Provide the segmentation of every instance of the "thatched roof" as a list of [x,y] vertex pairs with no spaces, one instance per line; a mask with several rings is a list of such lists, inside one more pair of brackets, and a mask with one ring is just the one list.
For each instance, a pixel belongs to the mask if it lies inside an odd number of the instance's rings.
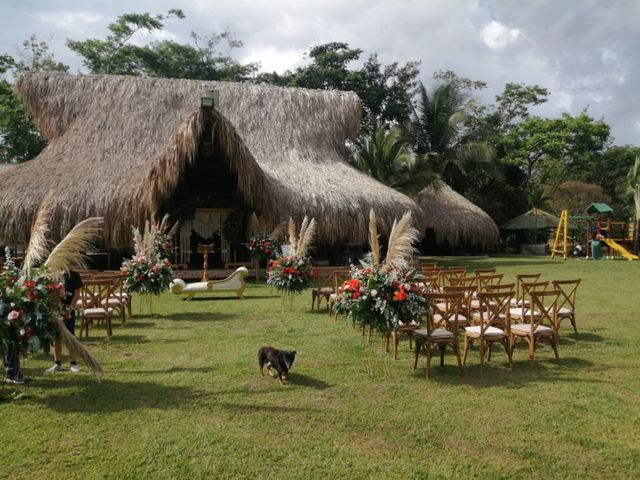
[[46,73],[30,73],[19,78],[16,86],[38,128],[49,139],[49,145],[37,158],[0,175],[0,230],[8,239],[24,238],[41,200],[48,191],[54,191],[53,236],[62,236],[78,221],[90,216],[103,215],[106,221],[106,241],[112,245],[129,245],[131,223],[139,225],[174,192],[182,172],[195,157],[206,114],[200,108],[200,99],[206,90],[217,90],[220,95],[219,105],[213,115],[216,122],[216,135],[230,161],[230,168],[238,177],[238,189],[246,205],[274,224],[291,216],[299,220],[306,214],[318,219],[318,242],[367,241],[367,211],[373,207],[380,217],[383,232],[409,208],[418,214],[418,208],[410,199],[350,167],[341,156],[347,138],[357,133],[360,117],[360,102],[355,94],[235,83],[114,76],[80,76]]
[[505,230],[531,230],[547,228],[556,228],[559,223],[559,218],[547,212],[537,208],[534,208],[506,222],[501,228]]
[[431,187],[424,188],[415,198],[416,203],[422,208],[423,212],[425,229],[433,229],[438,243],[446,241],[451,245],[471,244],[485,247],[494,245],[498,241],[499,235],[498,227],[491,217],[481,209],[443,182],[439,182],[435,188]]

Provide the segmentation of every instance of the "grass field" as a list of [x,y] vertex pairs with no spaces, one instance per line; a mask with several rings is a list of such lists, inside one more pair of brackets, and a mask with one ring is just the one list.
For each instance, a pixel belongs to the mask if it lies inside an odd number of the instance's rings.
[[[544,279],[583,278],[578,294],[578,335],[574,335],[568,322],[561,327],[560,362],[555,361],[549,345],[538,350],[537,368],[530,372],[525,348],[515,350],[513,370],[507,369],[506,356],[498,347],[480,379],[477,350],[470,355],[462,378],[451,355],[442,368],[436,360],[430,381],[424,380],[423,360],[414,372],[411,352],[403,342],[397,362],[383,352],[380,338],[370,345],[348,324],[311,311],[309,292],[287,304],[267,286],[249,286],[246,300],[217,298],[182,302],[179,297],[166,294],[154,303],[155,316],[136,314],[126,327],[116,327],[110,344],[101,329],[93,329],[86,346],[100,359],[107,373],[99,383],[87,371],[46,376],[42,372],[52,361],[43,354],[28,360],[24,371],[33,381],[19,391],[22,397],[0,402],[0,476],[4,478],[409,478],[639,478],[640,472],[640,334],[638,310],[640,262],[568,260],[564,262],[529,256],[446,262],[467,264],[472,268],[495,266],[509,278],[518,273],[542,272]],[[267,344],[299,351],[289,384],[283,388],[275,379],[260,376],[256,356],[259,346]],[[16,387],[0,387],[6,399]]]

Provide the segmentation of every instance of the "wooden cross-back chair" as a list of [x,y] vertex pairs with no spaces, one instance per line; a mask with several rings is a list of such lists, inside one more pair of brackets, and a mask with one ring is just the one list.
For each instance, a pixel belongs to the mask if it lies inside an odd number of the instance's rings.
[[461,278],[466,276],[467,272],[467,267],[461,267],[459,268],[452,268],[440,271],[440,286],[443,287],[450,284],[452,278]]
[[578,333],[576,325],[575,313],[576,305],[577,289],[581,282],[581,279],[577,279],[573,280],[556,280],[552,281],[552,284],[555,289],[560,291],[560,296],[558,308],[558,329],[562,320],[566,318],[570,320],[576,334]]
[[440,290],[440,275],[436,273],[436,274],[427,275],[423,275],[421,279],[419,280],[418,285],[420,289],[423,293],[436,292]]
[[530,274],[516,274],[516,297],[513,303],[514,307],[527,307],[528,305],[527,301],[525,301],[522,287],[522,283],[534,283],[539,281],[541,274],[539,273],[534,273]]
[[518,339],[525,340],[528,344],[528,356],[531,369],[535,364],[535,353],[538,343],[542,341],[549,341],[553,349],[556,360],[559,359],[557,344],[558,344],[558,327],[557,310],[558,300],[561,294],[559,290],[547,290],[543,291],[532,291],[530,295],[531,307],[528,311],[527,322],[512,324],[510,330],[510,347],[512,352]]
[[88,338],[89,326],[94,320],[98,323],[104,323],[106,327],[107,336],[110,341],[112,334],[112,328],[111,319],[113,308],[106,306],[111,295],[112,283],[111,279],[91,279],[84,281],[79,297],[78,304],[76,305],[81,321],[79,337],[83,337],[83,332]]
[[93,278],[100,280],[109,280],[112,282],[110,295],[109,299],[103,302],[103,306],[107,306],[111,308],[120,316],[122,325],[126,325],[126,311],[129,310],[129,315],[131,315],[131,307],[130,303],[131,299],[129,295],[124,290],[124,281],[125,275],[121,272],[102,272],[95,275]]
[[319,267],[314,267],[313,270],[315,271],[316,275],[315,287],[311,289],[312,299],[311,310],[313,311],[315,306],[319,311],[320,309],[321,300],[324,299],[328,310],[329,306],[329,301],[331,294],[335,294],[337,290],[334,285],[334,279],[333,274],[336,269],[330,269]]
[[454,285],[444,286],[442,290],[446,293],[453,293],[460,292],[464,295],[461,307],[461,311],[462,315],[464,315],[466,319],[471,319],[472,315],[472,310],[471,303],[475,296],[476,292],[476,288],[475,284],[467,286],[463,285]]
[[496,285],[501,284],[504,274],[483,274],[476,276],[478,293],[484,292],[487,286]]
[[474,342],[478,343],[480,351],[480,365],[481,377],[483,374],[485,352],[489,351],[488,361],[490,361],[492,344],[499,343],[503,346],[508,358],[508,366],[512,367],[512,354],[510,344],[510,323],[509,310],[511,301],[515,295],[515,290],[479,293],[478,298],[480,303],[479,318],[477,325],[466,327],[464,335],[464,351],[463,364],[466,364],[467,355]]
[[459,320],[461,316],[460,311],[464,296],[462,292],[454,292],[450,293],[429,293],[424,295],[427,301],[426,316],[426,328],[418,329],[413,332],[415,344],[414,355],[414,371],[417,367],[418,359],[422,352],[426,357],[426,365],[425,374],[426,378],[430,378],[432,351],[433,347],[438,347],[441,352],[441,365],[444,365],[444,351],[447,346],[451,347],[456,357],[461,375],[463,371],[458,342]]
[[453,277],[449,279],[450,286],[474,286],[477,290],[477,280],[476,276],[464,276],[460,277]]
[[522,300],[523,306],[512,307],[510,310],[511,317],[520,321],[526,321],[532,314],[536,315],[536,310],[531,304],[531,293],[546,291],[549,285],[549,281],[537,282],[521,282],[522,296]]

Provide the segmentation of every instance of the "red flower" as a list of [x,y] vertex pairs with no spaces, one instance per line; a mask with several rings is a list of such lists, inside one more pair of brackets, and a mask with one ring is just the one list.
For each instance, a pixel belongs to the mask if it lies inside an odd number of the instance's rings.
[[317,278],[317,271],[315,270],[311,270],[310,275],[311,278]]
[[36,285],[35,281],[31,280],[27,280],[24,284],[25,287],[29,289],[31,289],[35,287]]
[[352,293],[351,298],[355,300],[356,299],[360,296],[361,296],[362,292],[361,290],[357,290]]
[[349,289],[352,290],[359,290],[361,283],[362,282],[358,279],[351,279],[349,282]]
[[397,290],[394,294],[394,300],[399,301],[404,301],[407,297],[404,287],[401,286],[399,290]]

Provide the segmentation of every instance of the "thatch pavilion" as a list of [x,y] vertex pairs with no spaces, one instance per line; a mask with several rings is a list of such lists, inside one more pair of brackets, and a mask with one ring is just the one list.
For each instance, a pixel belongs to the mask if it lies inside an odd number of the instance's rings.
[[495,246],[499,239],[499,229],[492,218],[477,206],[443,182],[423,189],[415,198],[416,203],[423,209],[425,236],[425,241],[441,245],[446,244],[449,248],[474,247],[483,250],[490,249]]
[[[420,210],[412,200],[349,166],[342,158],[345,141],[357,133],[360,117],[360,101],[354,93],[277,87],[261,85],[136,77],[31,73],[18,78],[16,86],[36,124],[50,143],[38,157],[0,174],[0,231],[5,242],[17,243],[24,240],[43,196],[50,191],[54,193],[53,237],[61,237],[80,220],[97,214],[106,218],[105,244],[116,248],[130,246],[130,225],[140,225],[154,212],[161,211],[167,203],[178,208],[194,189],[200,201],[190,204],[190,209],[204,208],[211,212],[241,207],[246,211],[255,211],[273,226],[291,216],[299,221],[305,214],[318,218],[318,243],[367,242],[367,212],[373,207],[379,215],[382,232],[388,231],[394,218],[411,209],[420,223]],[[212,111],[201,108],[201,99],[207,91],[216,91],[220,98]]]

